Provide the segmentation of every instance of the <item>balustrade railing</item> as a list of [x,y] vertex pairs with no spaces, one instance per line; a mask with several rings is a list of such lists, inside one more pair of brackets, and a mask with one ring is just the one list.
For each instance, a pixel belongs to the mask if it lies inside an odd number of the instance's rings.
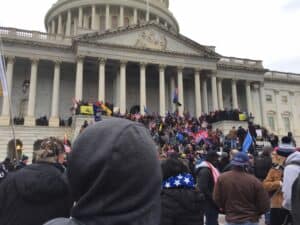
[[55,34],[50,34],[37,31],[32,31],[14,28],[2,27],[0,27],[0,37],[8,37],[21,39],[38,41],[49,42],[57,42],[57,40],[59,40],[61,44],[62,43],[68,44],[71,43],[71,37]]
[[262,67],[262,61],[260,60],[255,60],[239,58],[231,57],[222,57],[219,62],[221,63],[228,64],[233,64],[249,66],[258,67]]

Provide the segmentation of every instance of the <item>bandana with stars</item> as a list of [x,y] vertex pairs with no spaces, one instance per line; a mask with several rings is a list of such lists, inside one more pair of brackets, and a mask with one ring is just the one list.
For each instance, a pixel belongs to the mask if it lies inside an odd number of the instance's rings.
[[193,177],[190,173],[183,173],[176,176],[170,177],[162,182],[162,188],[165,189],[181,188],[194,189],[195,187],[195,181]]

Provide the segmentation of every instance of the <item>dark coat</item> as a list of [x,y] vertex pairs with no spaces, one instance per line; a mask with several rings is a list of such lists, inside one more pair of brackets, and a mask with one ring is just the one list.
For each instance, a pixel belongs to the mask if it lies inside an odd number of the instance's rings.
[[200,191],[204,194],[205,200],[205,204],[208,208],[209,207],[217,208],[213,200],[213,196],[214,184],[215,186],[214,181],[212,173],[208,167],[202,167],[198,169],[196,173],[197,177],[197,185]]
[[184,189],[164,189],[161,194],[162,208],[161,216],[161,220],[160,224],[163,225],[203,225],[203,204],[204,196],[199,192],[194,190]]
[[77,224],[90,225],[159,225],[161,204],[160,200],[161,186],[161,170],[157,155],[156,147],[148,131],[142,124],[136,123],[123,119],[107,119],[86,128],[75,140],[68,164],[68,177],[72,194],[76,203],[70,212],[73,219],[60,219],[48,222],[47,225],[73,225],[75,219]]
[[292,189],[292,208],[291,212],[293,219],[295,225],[299,225],[300,223],[300,176],[298,176],[298,177],[293,184]]
[[10,172],[5,179],[1,182],[0,189],[0,225],[40,225],[49,220],[50,219],[63,216],[69,216],[69,214],[72,203],[67,182],[61,170],[52,164],[44,163],[40,163],[38,164],[33,164],[15,172]]

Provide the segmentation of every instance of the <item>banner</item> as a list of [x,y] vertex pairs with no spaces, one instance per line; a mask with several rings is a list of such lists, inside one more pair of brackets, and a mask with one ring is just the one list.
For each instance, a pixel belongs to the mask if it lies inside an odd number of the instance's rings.
[[246,121],[247,119],[247,118],[246,114],[242,113],[240,113],[239,116],[239,121]]
[[91,105],[87,106],[80,106],[80,114],[87,115],[93,115],[94,113],[93,106]]
[[3,61],[3,58],[1,54],[0,56],[0,96],[8,96],[8,90],[6,78]]

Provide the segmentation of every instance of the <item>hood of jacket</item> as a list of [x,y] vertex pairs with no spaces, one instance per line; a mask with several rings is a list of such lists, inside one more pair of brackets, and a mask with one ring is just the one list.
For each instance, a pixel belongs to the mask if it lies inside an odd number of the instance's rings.
[[122,119],[114,119],[101,121],[87,128],[79,136],[74,143],[72,152],[70,156],[68,171],[68,176],[70,183],[72,195],[77,203],[72,209],[71,216],[86,225],[98,224],[99,225],[152,225],[159,224],[160,206],[161,171],[155,144],[152,139],[148,130],[141,124]]
[[285,164],[287,165],[295,163],[299,163],[300,165],[300,152],[296,152],[292,154],[286,159],[286,160]]
[[37,202],[41,203],[45,202],[49,202],[49,200],[67,196],[69,192],[68,185],[66,178],[62,172],[54,165],[46,163],[37,163],[25,167],[15,172],[10,173],[8,177],[8,181],[14,180],[14,189],[20,196],[22,198],[28,202]]

